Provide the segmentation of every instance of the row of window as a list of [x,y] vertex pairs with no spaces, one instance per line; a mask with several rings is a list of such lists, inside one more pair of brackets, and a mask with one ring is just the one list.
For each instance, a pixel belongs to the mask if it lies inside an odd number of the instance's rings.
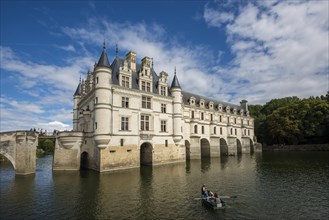
[[[194,125],[194,133],[197,134],[198,132],[198,125]],[[249,137],[250,134],[250,130],[244,129],[244,135],[247,135],[247,132]],[[203,134],[205,133],[204,126],[201,126],[201,133]],[[216,134],[217,134],[217,127],[214,127],[213,133]],[[220,127],[220,128],[219,134],[221,135],[223,134],[222,127]],[[233,135],[233,128],[230,129],[230,134]],[[237,129],[234,129],[234,134],[237,135]]]
[[[143,81],[141,81],[141,85],[140,89],[143,91],[148,92],[152,92],[151,87],[152,86],[151,82]],[[130,88],[130,77],[121,75],[121,86],[125,87],[126,88]],[[165,86],[158,86],[160,87],[159,92],[160,90],[160,95],[166,96],[167,94],[167,87]]]
[[[142,108],[151,109],[151,98],[149,97],[143,96],[142,99]],[[122,97],[122,105],[120,105],[124,108],[129,108],[129,98],[127,97]],[[161,104],[161,113],[166,113],[166,104]]]
[[[200,115],[200,120],[205,120],[204,113],[205,112],[201,112]],[[193,119],[195,118],[194,111],[191,111],[191,118]],[[213,118],[213,114],[210,114],[210,121],[211,121],[215,120]],[[222,122],[222,115],[219,115],[219,122]],[[234,124],[237,124],[237,118],[234,118]],[[227,122],[230,122],[230,118],[228,116],[227,118]],[[243,119],[241,119],[241,124],[243,124]],[[249,125],[249,120],[247,120],[247,125]]]
[[[140,130],[145,131],[149,131],[150,129],[150,116],[148,115],[141,115],[141,125]],[[121,117],[121,130],[124,131],[128,131],[129,129],[129,117]],[[161,132],[167,132],[167,121],[165,120],[161,120]]]

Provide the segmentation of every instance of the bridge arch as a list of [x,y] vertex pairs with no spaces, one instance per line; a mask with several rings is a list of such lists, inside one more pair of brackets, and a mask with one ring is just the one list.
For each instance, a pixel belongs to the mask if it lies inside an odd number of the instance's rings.
[[186,156],[186,160],[190,160],[190,142],[187,140],[185,140],[185,146]]
[[206,157],[210,158],[208,157],[212,156],[210,154],[210,145],[209,141],[205,138],[203,138],[200,140],[201,154],[201,158]]
[[227,156],[228,154],[228,146],[226,140],[224,138],[220,138],[220,155],[223,156]]
[[237,154],[242,154],[242,147],[241,142],[237,137],[236,142],[237,150]]
[[152,166],[151,165],[153,164],[153,147],[151,143],[147,142],[144,142],[140,147],[140,165]]
[[0,155],[2,155],[9,160],[12,165],[15,171],[16,169],[15,161],[9,154],[0,152]]
[[88,152],[85,151],[81,153],[80,162],[80,169],[88,169],[89,167],[89,156]]

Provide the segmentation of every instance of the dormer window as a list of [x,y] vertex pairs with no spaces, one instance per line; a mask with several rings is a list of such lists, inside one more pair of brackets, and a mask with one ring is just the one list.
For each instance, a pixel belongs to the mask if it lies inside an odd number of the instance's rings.
[[218,111],[222,111],[222,105],[220,104],[219,103],[217,107]]
[[244,112],[242,108],[240,111],[240,115],[243,116]]
[[121,85],[122,87],[129,88],[130,86],[130,78],[131,77],[127,76],[122,75],[121,78]]
[[151,92],[151,83],[149,82],[141,81],[141,89],[142,91]]
[[195,104],[195,97],[190,97],[189,102],[189,104],[194,106]]
[[209,109],[213,109],[213,107],[214,103],[211,101],[210,100],[208,107],[209,105]]
[[235,107],[233,110],[233,114],[236,114],[237,113],[237,109]]
[[160,95],[166,96],[166,87],[164,86],[160,86]]
[[204,108],[202,107],[204,107],[204,102],[205,102],[202,98],[200,101],[200,107]]
[[226,106],[226,112],[229,113],[230,113],[230,107],[228,106]]

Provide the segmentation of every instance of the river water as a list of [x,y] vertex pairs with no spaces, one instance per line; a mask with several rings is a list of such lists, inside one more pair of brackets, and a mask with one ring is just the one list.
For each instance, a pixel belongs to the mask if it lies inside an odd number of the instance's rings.
[[[12,166],[9,162],[0,164],[0,219],[146,219],[328,219],[329,213],[329,152],[264,152],[251,155],[195,160],[185,163],[174,164],[136,169],[102,173],[85,170],[81,171],[51,172],[52,155],[37,159],[37,167],[35,175],[21,176],[16,176]],[[201,201],[196,199],[200,196],[200,187],[205,183],[210,190],[222,195],[237,195],[236,199],[226,199],[227,208],[223,210],[212,210],[202,205]]]

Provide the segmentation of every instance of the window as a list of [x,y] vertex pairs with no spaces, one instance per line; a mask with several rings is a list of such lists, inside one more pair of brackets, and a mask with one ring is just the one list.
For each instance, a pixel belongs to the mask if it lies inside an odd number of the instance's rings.
[[222,116],[220,114],[219,119],[221,123],[222,121]]
[[142,81],[142,90],[145,91],[146,91],[146,85],[145,81]]
[[202,126],[202,134],[204,134],[204,126]]
[[230,123],[230,120],[228,116],[227,119],[227,123]]
[[220,127],[220,135],[222,135],[222,127]]
[[246,135],[246,129],[244,129],[244,135]]
[[213,114],[210,114],[210,120],[213,121]]
[[168,147],[168,140],[165,140],[165,146]]
[[120,146],[123,146],[124,144],[124,139],[120,139]]
[[235,135],[237,135],[237,129],[235,129]]
[[194,127],[194,133],[197,134],[198,132],[198,128],[196,124]]
[[249,127],[249,120],[247,120],[247,124]]
[[250,130],[248,130],[248,136],[250,136]]
[[243,119],[241,119],[241,125],[243,125]]
[[141,130],[144,131],[149,131],[149,123],[150,125],[149,120],[150,116],[146,115],[141,115]]
[[230,132],[230,134],[233,134],[233,129],[231,127]]
[[191,111],[191,118],[194,118],[194,111]]
[[216,127],[214,127],[214,134],[216,134]]
[[142,108],[152,109],[151,108],[151,99],[152,98],[143,96],[142,99]]
[[95,129],[97,129],[97,122],[95,122]]
[[122,80],[121,83],[123,87],[129,88],[129,77],[127,76],[122,76]]
[[161,86],[160,89],[160,94],[165,96],[166,94],[166,87],[165,86]]
[[165,120],[161,120],[161,132],[166,132],[166,121]]
[[161,104],[161,113],[166,113],[166,104]]
[[235,117],[234,119],[234,123],[235,125],[237,121]]
[[204,114],[205,113],[201,112],[201,120],[204,120]]
[[148,82],[146,84],[146,91],[149,92],[151,91],[151,84],[152,83]]
[[129,98],[127,97],[122,97],[122,107],[125,108],[129,108]]
[[123,131],[127,131],[128,129],[128,123],[129,125],[128,121],[129,121],[128,117],[121,117],[121,130]]
[[98,102],[98,97],[96,97],[95,100],[95,104],[99,103]]
[[96,78],[96,84],[100,83],[99,82],[99,78],[97,76]]

